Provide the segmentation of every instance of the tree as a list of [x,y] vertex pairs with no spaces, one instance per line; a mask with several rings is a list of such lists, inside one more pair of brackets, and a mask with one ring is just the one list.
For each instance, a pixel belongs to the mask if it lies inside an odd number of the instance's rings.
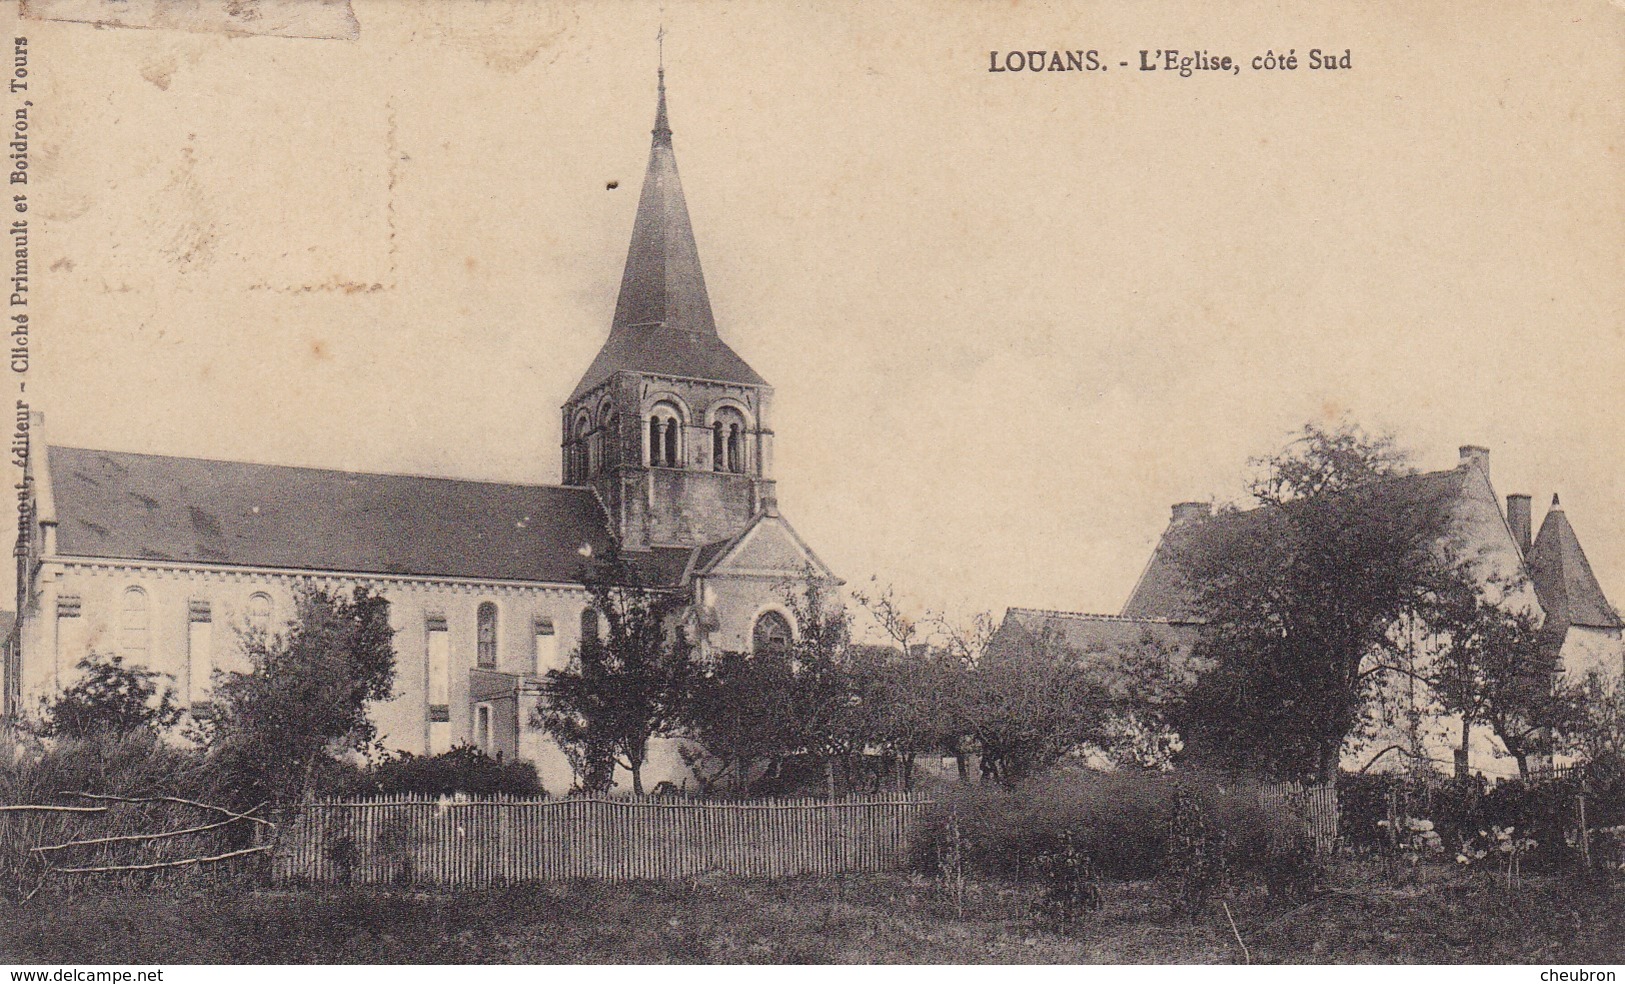
[[215,716],[205,729],[206,742],[248,803],[296,800],[310,795],[318,770],[337,755],[369,749],[377,734],[368,714],[368,704],[392,697],[395,660],[387,599],[360,585],[348,597],[309,587],[296,593],[296,618],[282,634],[250,628],[242,631],[241,644],[251,670],[218,674],[214,690]]
[[730,781],[735,788],[744,789],[763,766],[768,774],[775,774],[778,761],[792,750],[785,727],[786,716],[781,706],[793,682],[788,654],[773,650],[760,654],[722,652],[695,678],[683,710],[683,731],[701,750],[685,752],[684,758],[705,787]]
[[1408,474],[1404,457],[1387,437],[1372,438],[1351,425],[1328,430],[1312,423],[1281,453],[1254,463],[1262,467],[1250,490],[1259,507],[1243,514],[1222,513],[1202,522],[1201,535],[1185,536],[1180,558],[1204,623],[1195,651],[1213,667],[1203,675],[1175,722],[1191,756],[1222,766],[1325,779],[1335,775],[1343,742],[1362,720],[1368,699],[1386,671],[1369,672],[1368,658],[1393,649],[1392,627],[1451,574],[1435,547],[1448,535],[1451,485]]
[[1560,735],[1565,747],[1589,761],[1597,761],[1612,757],[1625,756],[1625,677],[1592,670],[1577,685],[1576,714]]
[[1109,714],[1107,692],[1083,665],[1081,654],[1065,646],[1055,634],[1047,631],[1036,638],[1017,639],[988,652],[971,675],[968,712],[973,736],[981,750],[983,775],[1010,786],[1055,764],[1068,754],[1105,741],[1104,726]]
[[778,778],[786,759],[802,755],[824,766],[827,785],[833,790],[836,761],[851,781],[853,757],[869,745],[860,697],[854,689],[849,642],[849,620],[844,610],[830,601],[824,584],[810,573],[805,579],[782,584],[782,600],[793,616],[797,630],[792,642],[748,653],[724,652],[716,655],[693,679],[683,711],[683,732],[705,752],[686,755],[692,765],[711,770],[704,782],[724,781],[731,772],[734,784],[742,787],[754,780]]
[[1104,698],[1106,715],[1099,732],[1100,751],[1114,764],[1121,767],[1168,768],[1184,746],[1175,724],[1202,673],[1212,667],[1172,640],[1160,636],[1148,629],[1132,642],[1113,647],[1091,650],[1082,654],[1082,666]]
[[911,785],[913,764],[918,754],[945,753],[954,756],[961,780],[967,780],[972,726],[968,712],[969,674],[993,633],[992,619],[984,613],[975,617],[967,628],[929,611],[922,620],[908,614],[890,586],[882,588],[877,584],[867,592],[853,592],[853,598],[891,641],[893,646],[854,646],[851,663],[863,729],[870,743],[897,757],[904,787]]
[[169,686],[161,683],[163,675],[138,665],[124,665],[123,658],[92,653],[76,664],[82,675],[75,683],[44,704],[40,733],[50,737],[83,738],[98,735],[121,737],[142,733],[156,733],[177,723],[182,713]]
[[676,733],[695,673],[691,646],[678,623],[686,604],[681,594],[645,586],[640,571],[613,552],[595,567],[585,582],[594,606],[608,628],[602,639],[585,638],[565,669],[548,671],[542,704],[533,715],[532,724],[547,731],[560,745],[571,762],[581,789],[605,792],[612,784],[616,764],[630,772],[634,793],[643,794],[642,773],[651,739]]
[[1466,778],[1472,727],[1481,724],[1490,726],[1519,765],[1520,774],[1527,775],[1530,755],[1551,751],[1553,735],[1570,731],[1582,713],[1580,685],[1563,678],[1556,648],[1543,632],[1538,616],[1491,599],[1469,569],[1462,565],[1443,589],[1428,599],[1423,610],[1426,626],[1440,645],[1427,670],[1427,678],[1445,711],[1461,716],[1460,742],[1456,755],[1457,777]]

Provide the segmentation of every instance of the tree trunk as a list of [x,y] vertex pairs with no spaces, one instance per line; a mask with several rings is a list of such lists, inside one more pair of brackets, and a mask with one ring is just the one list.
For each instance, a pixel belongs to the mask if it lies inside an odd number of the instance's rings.
[[629,769],[632,779],[634,795],[640,796],[644,795],[644,791],[641,776],[641,770],[642,764],[641,760],[634,760],[629,763]]
[[969,784],[970,780],[968,757],[966,753],[959,751],[954,754],[958,776],[961,783]]
[[1455,773],[1457,779],[1464,780],[1469,777],[1469,766],[1471,721],[1468,715],[1463,714],[1462,720],[1460,745],[1456,752],[1455,761]]

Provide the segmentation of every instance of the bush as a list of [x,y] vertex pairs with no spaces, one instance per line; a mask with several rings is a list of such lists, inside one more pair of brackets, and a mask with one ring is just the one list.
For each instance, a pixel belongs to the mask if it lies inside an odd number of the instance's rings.
[[406,752],[387,757],[371,769],[363,779],[369,791],[386,795],[414,794],[434,797],[458,794],[479,797],[502,795],[518,797],[536,797],[546,795],[534,765],[520,761],[500,763],[472,746],[462,745],[435,756],[416,756]]
[[[213,824],[223,819],[222,814],[172,802],[104,802],[73,796],[76,792],[129,797],[173,796],[214,805],[230,802],[217,772],[200,752],[167,744],[148,730],[121,735],[102,730],[77,739],[59,739],[48,743],[0,738],[0,802],[14,805],[105,806],[100,812],[8,811],[0,814],[0,894],[21,897],[38,888],[50,874],[46,862],[64,868],[145,863],[217,854],[245,844],[254,835],[249,822],[240,821],[182,836],[149,841],[126,841],[82,846],[41,854],[32,848],[74,841],[179,830]],[[194,877],[199,868],[156,869],[165,878]],[[142,876],[148,882],[161,876]]]
[[[1041,878],[1054,869],[1057,858],[1088,859],[1068,864],[1095,878],[1126,881],[1166,876],[1184,878],[1193,874],[1179,858],[1191,853],[1191,824],[1183,820],[1176,845],[1175,817],[1198,815],[1206,867],[1219,862],[1210,853],[1219,849],[1226,870],[1253,874],[1274,885],[1281,882],[1281,872],[1299,869],[1312,860],[1301,817],[1278,795],[1208,774],[1063,770],[1032,779],[1009,789],[987,785],[961,788],[942,797],[921,821],[912,848],[916,865],[932,871],[937,859],[956,849],[975,872],[988,877],[1019,881]],[[946,831],[957,829],[957,844],[948,845]]]

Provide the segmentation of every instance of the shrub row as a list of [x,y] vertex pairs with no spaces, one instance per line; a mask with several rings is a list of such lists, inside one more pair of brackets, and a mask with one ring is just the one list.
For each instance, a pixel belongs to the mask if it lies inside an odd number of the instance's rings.
[[962,787],[942,796],[919,824],[912,847],[914,864],[932,872],[944,856],[962,857],[968,866],[982,876],[1017,881],[1041,877],[1041,869],[1057,856],[1084,855],[1091,873],[1103,879],[1126,881],[1169,875],[1183,876],[1181,856],[1192,854],[1192,830],[1205,844],[1197,851],[1238,875],[1250,874],[1277,885],[1305,873],[1314,864],[1302,817],[1284,798],[1255,784],[1207,773],[1116,772],[1060,770],[1007,789],[988,785]]

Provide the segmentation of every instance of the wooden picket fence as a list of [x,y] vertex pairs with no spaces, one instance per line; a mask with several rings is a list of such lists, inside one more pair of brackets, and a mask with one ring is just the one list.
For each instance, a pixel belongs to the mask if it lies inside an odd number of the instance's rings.
[[321,801],[305,805],[283,825],[272,861],[273,878],[282,883],[415,884],[474,886],[523,881],[583,878],[615,881],[682,878],[712,872],[751,877],[894,870],[906,864],[910,829],[933,800],[923,794],[897,794],[836,799],[786,799],[739,801],[692,800],[646,797],[608,798],[437,800],[408,795],[359,801]]
[[[579,878],[615,881],[683,878],[713,872],[749,878],[896,870],[906,865],[912,828],[934,801],[927,793],[896,793],[839,799],[697,800],[648,797],[454,800],[404,796],[308,803],[282,823],[271,860],[272,878],[281,883],[484,885]],[[1336,850],[1338,817],[1334,786],[1268,785],[1302,812],[1308,835],[1318,854]]]
[[1307,786],[1297,782],[1274,783],[1264,788],[1280,794],[1303,814],[1307,836],[1316,853],[1324,856],[1335,852],[1338,842],[1339,807],[1335,783],[1325,783]]

